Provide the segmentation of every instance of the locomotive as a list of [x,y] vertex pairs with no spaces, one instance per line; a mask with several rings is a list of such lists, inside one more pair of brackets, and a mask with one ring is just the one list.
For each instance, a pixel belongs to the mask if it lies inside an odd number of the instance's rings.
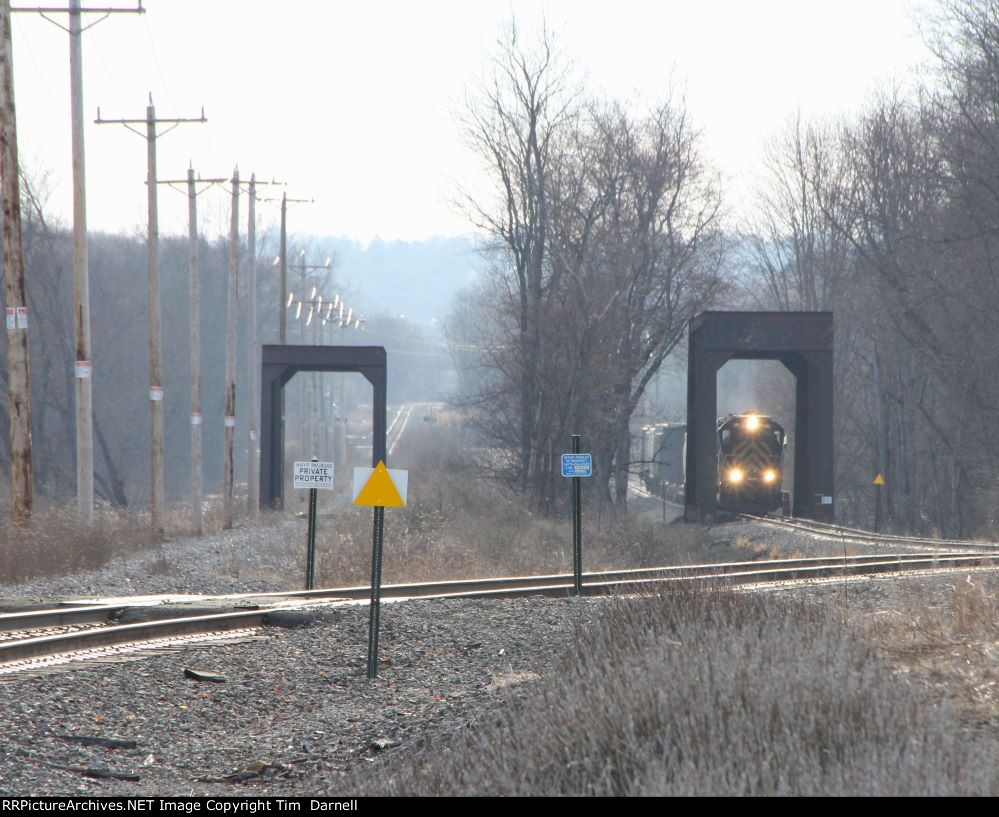
[[[781,507],[785,434],[783,427],[771,417],[751,412],[720,418],[717,423],[718,475],[718,509],[733,512],[768,512]],[[638,444],[634,453],[641,465],[641,478],[647,492],[678,504],[685,502],[686,424],[659,423],[643,427],[636,440]]]
[[782,467],[785,438],[784,428],[770,417],[753,413],[744,413],[719,420],[717,429],[718,449],[718,504],[720,509],[734,512],[771,511],[781,506]]

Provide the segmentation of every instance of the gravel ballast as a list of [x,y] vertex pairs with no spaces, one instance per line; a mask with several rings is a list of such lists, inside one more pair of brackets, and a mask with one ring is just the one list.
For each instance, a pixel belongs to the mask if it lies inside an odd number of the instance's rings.
[[[136,660],[72,666],[38,677],[16,676],[0,685],[5,700],[0,712],[0,795],[121,794],[167,795],[346,794],[330,788],[345,773],[429,742],[445,744],[456,731],[475,727],[512,696],[522,694],[571,644],[575,627],[585,627],[608,601],[594,598],[491,601],[416,601],[383,606],[380,677],[370,683],[365,675],[368,611],[364,604],[310,610],[308,627],[265,627],[256,639],[159,653]],[[46,578],[0,588],[0,598],[7,607],[30,601],[129,594],[262,592],[300,587],[304,524],[296,520],[272,526],[247,528],[163,544],[168,571],[159,568],[160,554],[155,550],[116,560],[101,570],[72,577]],[[782,591],[865,616],[911,604],[944,604],[955,576],[833,583]],[[843,552],[836,539],[820,540],[755,522],[733,522],[710,529],[719,550],[769,555],[829,555]],[[861,552],[905,549],[878,545]]]
[[[2,685],[5,701],[0,718],[3,741],[0,792],[6,795],[111,794],[339,794],[325,789],[322,781],[358,763],[370,763],[433,736],[446,737],[484,717],[512,691],[545,670],[567,644],[576,625],[583,626],[604,601],[531,599],[503,601],[421,601],[384,605],[380,675],[374,682],[366,679],[367,607],[355,606],[318,611],[313,625],[298,629],[263,629],[264,638],[243,643],[194,648],[132,661],[78,667],[34,678],[19,677]],[[210,683],[185,676],[185,668],[225,679]]]

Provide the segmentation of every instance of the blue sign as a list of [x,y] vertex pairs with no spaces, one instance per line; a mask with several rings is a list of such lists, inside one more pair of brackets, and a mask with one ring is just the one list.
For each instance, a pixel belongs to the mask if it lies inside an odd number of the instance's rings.
[[581,453],[579,454],[562,454],[561,459],[561,473],[562,477],[588,477],[592,476],[592,455],[588,453]]

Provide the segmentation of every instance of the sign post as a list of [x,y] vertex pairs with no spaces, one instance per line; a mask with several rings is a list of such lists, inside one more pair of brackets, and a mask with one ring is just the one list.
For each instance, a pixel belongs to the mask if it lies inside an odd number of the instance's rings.
[[334,467],[332,462],[320,462],[315,456],[309,462],[298,461],[294,463],[294,489],[306,488],[310,491],[308,519],[307,547],[305,581],[305,590],[312,590],[314,585],[315,547],[317,498],[318,490],[332,490],[333,484]]
[[371,592],[369,614],[369,637],[367,661],[367,678],[372,679],[377,677],[380,616],[380,595],[385,507],[405,507],[408,484],[408,472],[404,470],[388,470],[383,461],[379,461],[375,468],[355,468],[353,486],[354,506],[370,506],[374,508]]
[[371,592],[369,610],[369,637],[367,659],[367,678],[372,679],[377,677],[380,622],[380,589],[382,565],[384,521],[384,506],[375,506],[373,516],[373,540]]
[[880,532],[882,525],[882,487],[886,484],[883,475],[880,471],[873,481],[876,490],[875,503],[875,515],[874,528],[875,532]]
[[580,453],[580,435],[572,434],[572,454],[563,454],[561,458],[562,476],[566,478],[572,478],[573,549],[574,594],[580,597],[582,589],[582,541],[581,518],[581,478],[592,476],[592,456],[588,453]]

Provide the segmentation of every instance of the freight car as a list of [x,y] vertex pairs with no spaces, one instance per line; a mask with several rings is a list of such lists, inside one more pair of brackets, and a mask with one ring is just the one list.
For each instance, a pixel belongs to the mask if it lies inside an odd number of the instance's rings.
[[640,439],[640,448],[639,457],[642,481],[646,490],[674,502],[682,502],[684,497],[686,445],[686,424],[660,423],[643,427]]

